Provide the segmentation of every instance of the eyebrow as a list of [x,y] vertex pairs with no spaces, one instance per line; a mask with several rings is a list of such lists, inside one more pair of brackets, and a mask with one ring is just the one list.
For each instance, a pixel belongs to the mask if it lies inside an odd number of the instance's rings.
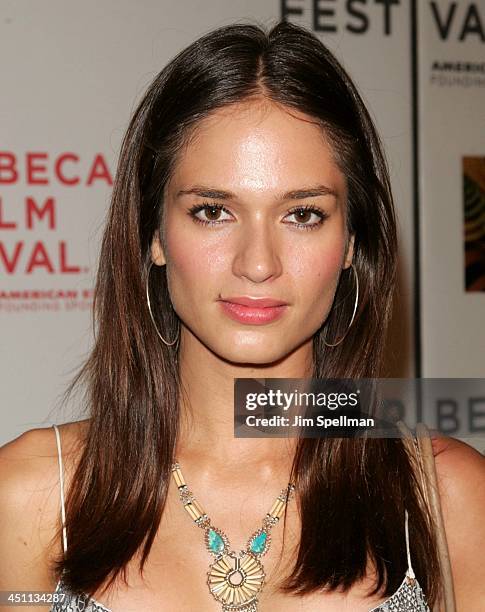
[[[334,195],[337,199],[338,195],[336,191],[322,184],[322,185],[294,190],[289,191],[281,195],[281,200],[297,200],[312,197]],[[176,198],[186,195],[193,194],[201,197],[226,200],[236,198],[237,196],[231,192],[227,191],[199,185],[198,185],[188,189],[177,191]]]

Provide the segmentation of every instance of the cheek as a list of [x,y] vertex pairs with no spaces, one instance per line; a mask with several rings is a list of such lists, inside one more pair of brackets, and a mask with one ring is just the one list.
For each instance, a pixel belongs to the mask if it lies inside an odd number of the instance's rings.
[[167,260],[167,275],[170,294],[174,305],[177,311],[181,309],[186,310],[194,301],[199,292],[199,285],[203,285],[207,280],[207,276],[210,272],[209,262],[207,258],[203,253],[198,251],[181,241],[168,248],[169,256]]
[[190,226],[178,227],[174,225],[167,233],[167,260],[167,271],[169,287],[175,307],[180,306],[185,312],[189,308],[194,308],[197,297],[207,296],[208,290],[214,289],[214,283],[220,280],[230,267],[227,255],[227,250],[221,249],[221,241],[217,244],[211,236],[201,236],[201,232],[194,232]]
[[296,289],[301,312],[305,312],[305,316],[309,322],[321,322],[322,317],[326,316],[331,307],[342,269],[345,245],[343,240],[334,240],[331,244],[327,244],[318,249],[301,250],[292,260],[290,275],[291,275]]
[[290,265],[294,278],[299,280],[308,290],[315,285],[323,286],[327,285],[337,278],[342,268],[344,255],[344,240],[335,240],[330,243],[323,245],[319,248],[303,248],[293,252]]

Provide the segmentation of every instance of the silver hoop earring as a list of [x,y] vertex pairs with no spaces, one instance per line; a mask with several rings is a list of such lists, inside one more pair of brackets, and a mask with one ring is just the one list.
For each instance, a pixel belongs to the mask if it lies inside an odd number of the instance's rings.
[[147,303],[151,320],[160,339],[168,346],[172,346],[178,341],[180,333],[180,327],[178,330],[175,340],[169,342],[163,338],[158,329],[152,312],[150,300],[149,295],[149,278],[151,269],[153,265],[153,260],[150,264],[147,271],[146,288],[146,293]]
[[354,320],[355,314],[357,309],[359,293],[359,285],[358,276],[354,265],[350,263],[350,266],[353,270],[355,277],[356,289],[356,293],[354,307],[352,316],[349,324],[346,331],[340,339],[335,343],[330,344],[326,342],[324,337],[324,345],[331,347],[335,347],[343,341],[347,334]]

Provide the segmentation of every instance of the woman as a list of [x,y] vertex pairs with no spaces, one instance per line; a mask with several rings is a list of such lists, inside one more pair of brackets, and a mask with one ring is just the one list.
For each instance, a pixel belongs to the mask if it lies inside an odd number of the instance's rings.
[[[92,353],[71,387],[86,382],[88,418],[53,429],[31,430],[2,449],[1,541],[0,584],[2,588],[55,590],[66,598],[52,610],[84,609],[86,593],[94,597],[88,610],[164,610],[315,611],[425,610],[439,604],[440,580],[436,539],[411,460],[402,440],[233,438],[233,378],[376,377],[382,372],[382,352],[394,285],[396,261],[396,227],[387,169],[376,130],[351,80],[324,45],[306,29],[280,22],[268,34],[256,25],[231,25],[208,33],[179,54],[154,80],[133,116],[124,140],[100,256],[95,299],[96,337]],[[433,442],[459,610],[482,610],[483,585],[478,561],[483,559],[484,459],[478,452],[458,441],[437,436]],[[65,531],[59,523],[59,493],[65,501]]]

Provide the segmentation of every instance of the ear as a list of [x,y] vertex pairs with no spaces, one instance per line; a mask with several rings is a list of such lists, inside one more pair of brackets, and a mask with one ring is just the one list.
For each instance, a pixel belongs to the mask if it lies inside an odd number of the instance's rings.
[[351,265],[353,257],[354,246],[354,242],[355,234],[352,234],[348,242],[347,249],[344,262],[343,269],[346,269]]
[[159,230],[155,230],[154,234],[150,250],[151,250],[151,256],[152,260],[155,264],[159,266],[163,266],[166,262],[165,255],[161,243],[160,239]]

